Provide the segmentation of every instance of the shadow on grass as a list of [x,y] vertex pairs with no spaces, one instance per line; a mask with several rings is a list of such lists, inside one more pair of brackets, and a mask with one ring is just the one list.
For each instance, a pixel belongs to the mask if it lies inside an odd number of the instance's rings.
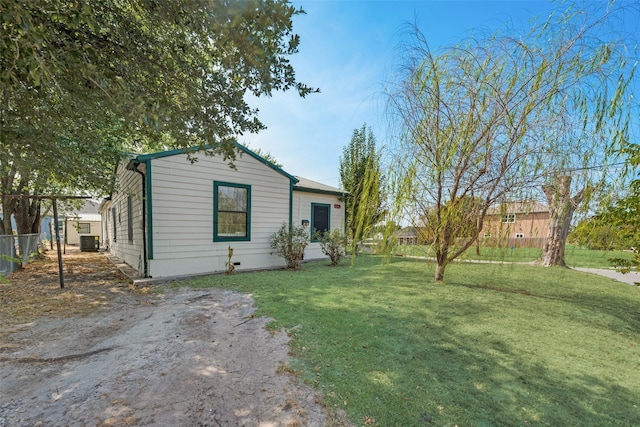
[[237,280],[236,288],[253,293],[261,313],[275,318],[277,327],[289,327],[296,369],[302,370],[303,378],[324,392],[328,403],[345,409],[356,424],[369,420],[380,426],[469,425],[640,425],[640,381],[638,368],[629,362],[640,357],[640,324],[636,314],[639,300],[622,287],[620,293],[607,293],[592,283],[574,283],[583,279],[577,272],[560,276],[555,272],[518,266],[497,270],[495,266],[457,266],[449,270],[450,284],[432,284],[433,267],[423,261],[393,259],[388,263],[366,257],[350,269],[308,265],[304,271],[280,275],[258,275]]
[[[298,356],[308,358],[305,378],[327,392],[334,404],[344,404],[355,421],[371,416],[383,425],[421,425],[425,418],[440,424],[477,425],[600,425],[617,424],[636,425],[640,423],[633,390],[612,383],[611,378],[594,376],[585,371],[545,367],[544,358],[533,361],[512,342],[492,333],[474,335],[460,332],[451,316],[396,315],[393,309],[359,307],[353,302],[349,315],[342,310],[307,308],[301,317],[317,319],[317,323],[303,327],[305,350],[297,348]],[[484,305],[466,302],[463,311],[458,304],[439,304],[438,310],[467,317],[486,312]],[[315,351],[315,346],[325,347],[317,341],[330,341],[329,347]]]

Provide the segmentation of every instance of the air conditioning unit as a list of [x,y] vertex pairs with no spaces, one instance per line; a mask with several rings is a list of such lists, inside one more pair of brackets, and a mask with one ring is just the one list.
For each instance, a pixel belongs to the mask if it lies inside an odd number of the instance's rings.
[[80,236],[80,251],[85,252],[94,252],[98,251],[99,247],[99,236]]

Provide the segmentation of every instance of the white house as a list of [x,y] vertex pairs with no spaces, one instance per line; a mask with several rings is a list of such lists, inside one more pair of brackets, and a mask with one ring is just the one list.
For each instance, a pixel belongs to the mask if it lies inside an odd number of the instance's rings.
[[[220,156],[199,156],[198,162],[191,163],[182,149],[135,156],[120,164],[116,172],[115,189],[111,197],[103,202],[100,208],[105,246],[110,252],[138,271],[141,276],[154,278],[227,271],[228,247],[233,248],[232,262],[238,271],[286,266],[283,259],[271,253],[269,239],[283,224],[308,225],[311,237],[313,229],[322,230],[345,229],[344,193],[339,189],[293,176],[259,156],[240,144],[236,144],[239,151],[233,170]],[[324,257],[317,242],[312,242],[305,251],[305,260]]]
[[98,211],[99,207],[97,202],[86,200],[81,208],[77,211],[68,212],[64,213],[64,233],[67,245],[79,245],[82,236],[91,236],[96,237],[99,242],[103,242],[101,216]]

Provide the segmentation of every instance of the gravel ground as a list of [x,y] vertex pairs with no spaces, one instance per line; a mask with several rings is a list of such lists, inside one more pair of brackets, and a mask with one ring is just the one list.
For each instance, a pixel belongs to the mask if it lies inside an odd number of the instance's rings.
[[291,427],[328,425],[327,417],[318,394],[288,373],[288,337],[284,330],[272,335],[265,327],[269,319],[253,317],[254,308],[250,296],[224,290],[210,289],[205,291],[184,290],[155,297],[121,293],[109,304],[89,314],[60,318],[41,317],[34,321],[17,327],[0,350],[0,426],[278,426]]

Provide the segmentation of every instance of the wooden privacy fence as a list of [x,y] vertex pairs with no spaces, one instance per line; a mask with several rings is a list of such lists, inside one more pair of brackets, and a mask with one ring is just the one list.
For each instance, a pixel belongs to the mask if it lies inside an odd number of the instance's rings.
[[[27,264],[34,254],[38,254],[38,245],[40,241],[40,234],[26,234],[17,236],[11,235],[0,235],[0,275],[7,275],[19,268]],[[16,249],[17,242],[19,250]]]
[[512,247],[517,248],[543,248],[546,238],[542,237],[535,238],[512,238],[492,239],[490,238],[482,241],[482,245],[485,246],[503,247],[510,248]]
[[[542,237],[530,238],[511,238],[503,237],[501,238],[487,237],[480,239],[480,246],[483,247],[512,248],[543,248],[546,238]],[[470,239],[460,238],[462,239],[457,239],[457,243],[461,245]]]
[[542,249],[546,238],[542,237],[486,237],[480,239],[480,246],[486,246],[494,248],[537,248]]

